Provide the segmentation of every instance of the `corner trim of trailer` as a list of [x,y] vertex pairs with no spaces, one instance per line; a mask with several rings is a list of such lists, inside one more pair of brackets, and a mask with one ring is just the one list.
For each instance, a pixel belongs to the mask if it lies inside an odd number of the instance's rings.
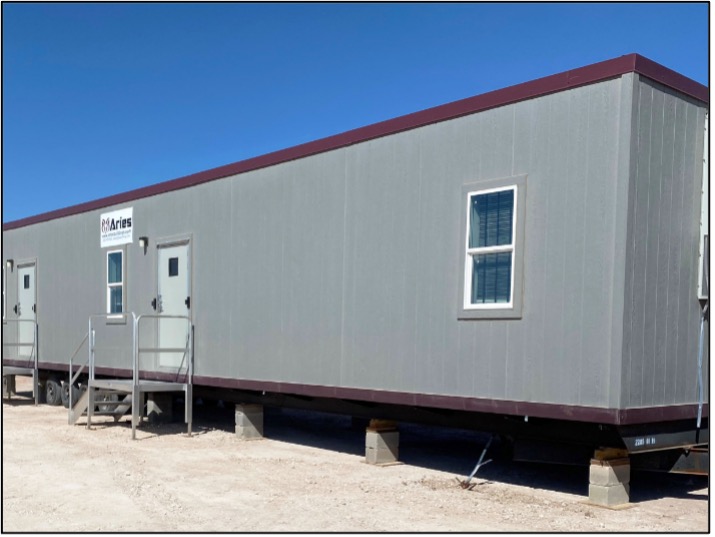
[[126,192],[24,218],[3,224],[3,232],[46,221],[91,211],[201,184],[207,182],[345,147],[362,142],[541,96],[618,77],[628,73],[635,72],[705,103],[709,103],[709,92],[708,88],[678,73],[640,55],[634,53],[471,97],[362,127],[324,138],[182,177]]

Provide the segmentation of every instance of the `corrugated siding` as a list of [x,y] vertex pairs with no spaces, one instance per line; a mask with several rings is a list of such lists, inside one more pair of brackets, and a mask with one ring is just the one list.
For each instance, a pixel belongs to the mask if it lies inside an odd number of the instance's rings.
[[[620,150],[630,142],[619,138],[621,107],[622,86],[632,80],[627,76],[510,105],[170,193],[134,201],[134,236],[149,235],[150,248],[145,256],[136,243],[127,247],[128,309],[148,313],[156,284],[156,240],[190,232],[194,257],[192,307],[196,329],[196,375],[606,407],[613,400],[609,380],[616,358],[612,353],[613,280],[625,261],[614,258],[615,245],[625,230],[616,229],[620,209],[616,198]],[[519,320],[457,320],[458,288],[464,271],[459,261],[463,184],[527,173],[523,318]],[[104,252],[99,249],[98,220],[104,209],[5,233],[7,257],[38,256],[44,358],[64,363],[84,333],[87,314],[104,310]],[[119,353],[98,361],[116,367],[128,367]]]
[[[633,127],[635,149],[629,214],[624,323],[622,390],[623,407],[636,407],[696,402],[697,357],[700,307],[697,299],[698,245],[705,107],[646,79],[639,79],[634,96],[635,118]],[[707,350],[706,346],[705,373],[707,379]]]

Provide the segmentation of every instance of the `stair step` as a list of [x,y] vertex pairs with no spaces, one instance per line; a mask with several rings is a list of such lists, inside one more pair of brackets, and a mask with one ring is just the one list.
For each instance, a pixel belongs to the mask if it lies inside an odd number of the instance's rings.
[[[116,401],[105,401],[97,400],[103,396],[120,393],[111,390],[101,389],[95,389],[94,401],[95,407],[100,406],[105,408],[105,410],[94,410],[93,416],[123,416],[131,407],[131,394],[123,394],[124,398]],[[86,416],[87,414],[89,399],[89,390],[83,392],[81,396],[73,408],[69,410],[69,424],[72,425],[76,423],[81,416]],[[114,407],[114,409],[110,409],[106,407]]]
[[89,395],[89,391],[84,391],[78,400],[70,410],[69,408],[69,416],[68,420],[70,425],[75,424],[82,415],[86,412],[88,405]]

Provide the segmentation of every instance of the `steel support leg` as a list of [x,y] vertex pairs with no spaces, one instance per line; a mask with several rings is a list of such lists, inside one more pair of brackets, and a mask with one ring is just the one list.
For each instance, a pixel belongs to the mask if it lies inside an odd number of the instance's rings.
[[33,373],[33,392],[35,404],[35,406],[39,405],[40,398],[39,387],[39,375],[36,369]]
[[193,400],[193,395],[192,384],[187,384],[185,392],[185,421],[187,424],[187,433],[190,438],[192,434],[192,422]]
[[131,420],[132,428],[132,440],[136,440],[136,428],[138,424],[141,414],[141,393],[137,386],[134,386],[132,392],[132,416]]
[[90,382],[87,387],[88,393],[87,421],[86,426],[87,429],[90,429],[91,425],[91,420],[93,415],[95,403],[95,389]]

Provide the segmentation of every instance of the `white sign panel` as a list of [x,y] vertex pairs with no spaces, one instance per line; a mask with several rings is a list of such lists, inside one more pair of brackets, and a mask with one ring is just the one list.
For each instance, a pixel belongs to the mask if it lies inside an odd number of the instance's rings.
[[133,242],[133,224],[132,220],[133,214],[133,207],[131,207],[107,213],[102,214],[100,218],[100,240],[101,248],[125,244]]

